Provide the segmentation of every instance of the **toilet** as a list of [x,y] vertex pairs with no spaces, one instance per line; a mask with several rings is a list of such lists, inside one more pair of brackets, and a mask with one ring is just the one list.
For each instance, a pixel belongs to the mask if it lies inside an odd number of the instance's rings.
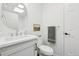
[[37,49],[37,56],[53,56],[54,55],[54,51],[53,50],[50,46],[50,42],[47,41],[48,39],[42,41],[42,39],[41,41],[42,37],[38,36]]
[[42,56],[53,56],[53,49],[50,47],[46,45],[41,45],[38,47],[39,51],[39,55]]
[[[54,54],[54,52],[52,48],[50,47],[50,43],[47,41],[41,41],[38,39],[43,39],[41,38],[37,39],[40,41],[38,41],[37,46],[37,56],[53,56]],[[40,44],[40,42],[41,42],[41,43]]]

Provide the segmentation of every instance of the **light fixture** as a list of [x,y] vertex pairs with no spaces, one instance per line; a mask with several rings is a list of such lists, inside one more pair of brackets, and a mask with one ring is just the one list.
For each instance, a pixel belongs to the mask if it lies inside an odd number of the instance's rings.
[[20,8],[24,8],[24,6],[20,4],[17,6]]
[[25,11],[16,7],[14,9],[15,12],[23,13]]

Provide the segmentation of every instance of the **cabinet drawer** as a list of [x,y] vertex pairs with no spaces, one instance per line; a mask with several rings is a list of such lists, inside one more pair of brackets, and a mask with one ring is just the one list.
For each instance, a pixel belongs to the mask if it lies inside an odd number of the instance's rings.
[[31,47],[25,48],[23,49],[14,53],[8,56],[34,56],[35,55],[34,46],[29,46]]

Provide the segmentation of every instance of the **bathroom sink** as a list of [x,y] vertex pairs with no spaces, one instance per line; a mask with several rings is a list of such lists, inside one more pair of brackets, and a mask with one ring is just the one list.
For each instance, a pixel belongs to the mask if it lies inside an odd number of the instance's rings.
[[10,37],[1,37],[0,40],[0,48],[3,47],[11,45],[16,44],[23,42],[24,42],[28,41],[26,42],[33,40],[37,40],[39,38],[37,36],[31,35],[25,35],[27,36],[22,36]]
[[21,36],[9,37],[4,40],[9,41],[20,40],[28,39],[29,41],[29,38],[34,37],[36,36],[33,35],[28,35],[24,36]]

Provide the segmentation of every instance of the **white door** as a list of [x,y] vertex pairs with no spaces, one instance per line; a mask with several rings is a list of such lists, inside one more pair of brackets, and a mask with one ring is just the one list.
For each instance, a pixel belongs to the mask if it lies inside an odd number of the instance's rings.
[[64,26],[65,24],[64,29],[64,33],[65,31],[64,36],[65,40],[64,41],[65,45],[64,43],[64,49],[65,47],[64,51],[64,55],[69,56],[76,56],[74,55],[79,56],[79,4],[66,4],[64,11]]

